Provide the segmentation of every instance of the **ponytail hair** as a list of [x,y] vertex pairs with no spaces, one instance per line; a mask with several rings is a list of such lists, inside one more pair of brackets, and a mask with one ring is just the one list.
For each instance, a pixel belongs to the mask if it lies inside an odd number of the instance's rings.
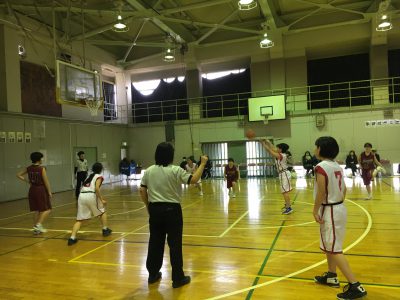
[[93,164],[92,168],[92,172],[88,178],[86,178],[85,182],[84,180],[84,184],[88,184],[92,181],[93,177],[97,174],[100,174],[103,169],[103,167],[101,163],[97,162]]

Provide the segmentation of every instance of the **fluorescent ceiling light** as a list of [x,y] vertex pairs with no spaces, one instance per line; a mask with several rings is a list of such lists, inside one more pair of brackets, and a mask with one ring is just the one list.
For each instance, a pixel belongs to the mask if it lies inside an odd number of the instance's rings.
[[175,56],[174,54],[175,50],[170,48],[167,48],[164,53],[163,60],[167,62],[171,62],[175,61]]
[[267,33],[264,33],[263,39],[260,42],[260,47],[263,48],[269,48],[274,46],[274,42],[269,39],[268,40]]
[[122,18],[121,15],[118,15],[117,21],[118,22],[113,25],[113,30],[117,32],[125,32],[129,30],[129,26],[128,28],[127,25],[122,22]]
[[256,7],[257,7],[257,1],[255,0],[240,0],[238,3],[239,10],[250,10]]

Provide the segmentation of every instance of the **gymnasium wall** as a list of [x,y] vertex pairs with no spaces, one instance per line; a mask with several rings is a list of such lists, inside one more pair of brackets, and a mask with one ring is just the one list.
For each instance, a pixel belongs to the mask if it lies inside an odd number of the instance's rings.
[[[46,65],[54,74],[55,70],[55,62],[52,39],[48,35],[48,31],[40,32],[35,32],[32,38],[27,37],[19,30],[6,26],[0,25],[0,48],[4,48],[4,54],[0,50],[0,55],[4,55],[5,66],[3,66],[8,76],[3,80],[0,74],[0,80],[4,81],[6,84],[5,88],[0,92],[0,107],[7,111],[18,112],[22,112],[21,100],[20,65],[20,59],[17,49],[18,45],[23,45],[26,50],[26,56],[22,61],[28,63],[36,64],[39,67]],[[96,70],[102,73],[102,66],[107,66],[115,71],[114,76],[118,78],[118,84],[125,87],[125,83],[123,78],[115,75],[123,70],[116,67],[109,67],[117,65],[115,57],[104,51],[87,43],[85,45],[85,51],[83,51],[83,45],[80,40],[69,45],[59,43],[58,52],[63,52],[71,55],[73,64],[81,66],[91,70]],[[64,104],[61,108],[62,117],[72,119],[103,122],[103,114],[100,109],[98,116],[92,117],[89,113],[86,107],[81,107]],[[126,103],[127,94],[119,89],[118,97],[121,98],[119,103]],[[33,26],[37,27],[37,24],[31,24],[27,23],[26,27]],[[32,78],[33,82],[38,78]],[[7,105],[2,104],[5,100]],[[43,86],[43,82],[39,85],[39,86]]]
[[[328,135],[335,137],[339,141],[340,151],[337,159],[343,161],[350,150],[355,150],[356,153],[362,153],[364,142],[370,142],[378,151],[382,159],[386,159],[392,162],[400,162],[400,130],[398,126],[390,126],[370,128],[365,127],[365,121],[380,120],[385,119],[382,110],[374,111],[326,114],[324,127],[320,129],[315,126],[315,116],[303,116],[289,117],[285,120],[272,121],[266,126],[262,122],[250,123],[239,121],[221,121],[198,123],[190,125],[183,125],[175,124],[175,163],[179,163],[181,158],[192,154],[197,158],[201,153],[201,143],[210,142],[241,141],[245,139],[244,132],[249,127],[254,128],[258,136],[265,136],[273,138],[278,142],[284,142],[288,144],[296,162],[300,162],[305,151],[313,151],[315,141],[318,137]],[[165,139],[164,126],[152,125],[151,127],[145,128],[138,127],[129,129],[129,142],[136,160],[147,166],[154,163],[154,153],[156,145]],[[400,109],[393,110],[393,119],[400,119]],[[154,138],[148,139],[150,133]]]
[[[31,117],[4,113],[0,113],[0,131],[31,133],[31,142],[11,142],[0,143],[0,202],[27,197],[28,186],[16,178],[16,173],[31,163],[29,158],[30,152],[46,150],[46,165],[50,183],[53,192],[71,190],[73,184],[74,153],[71,152],[74,147],[97,147],[97,160],[103,163],[105,169],[103,173],[106,183],[120,180],[118,168],[120,160],[120,146],[127,136],[127,127],[120,125],[110,125],[79,122],[74,123],[63,119]],[[74,197],[71,191],[71,200]]]

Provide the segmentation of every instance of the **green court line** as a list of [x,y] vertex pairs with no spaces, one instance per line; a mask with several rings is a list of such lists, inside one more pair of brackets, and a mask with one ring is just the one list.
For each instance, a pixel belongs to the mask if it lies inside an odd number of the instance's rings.
[[[280,227],[278,231],[266,256],[262,264],[258,273],[258,275],[261,275],[270,256],[273,250],[277,240],[278,239],[283,228],[284,227]],[[246,300],[250,300],[253,294],[254,290],[255,289],[253,289],[249,291],[246,297]],[[257,285],[260,278],[261,277],[257,276],[254,280],[252,286]],[[286,221],[282,221],[282,226],[284,225]]]
[[[280,227],[276,234],[274,239],[268,252],[262,264],[258,273],[258,275],[263,275],[262,274],[263,272],[268,260],[270,257],[274,249],[274,247],[282,231],[283,227]],[[246,300],[250,300],[253,294],[254,290],[255,289],[251,289],[248,293],[246,297]],[[252,286],[257,285],[260,278],[261,277],[257,276],[254,280]],[[294,204],[298,195],[298,192],[297,192],[294,197],[292,202],[292,206]],[[285,226],[284,225],[286,221],[287,220],[282,221],[281,226]]]
[[[375,283],[362,282],[362,285],[367,286],[371,286],[384,287],[400,289],[400,285],[393,284],[389,284]],[[297,280],[306,281],[315,282],[314,279],[307,278],[301,277],[291,277],[287,279],[290,280]],[[265,275],[262,276],[266,277],[276,278],[280,278],[283,276],[278,275],[274,275],[269,274]],[[340,281],[340,283],[345,284],[349,283],[346,281]]]

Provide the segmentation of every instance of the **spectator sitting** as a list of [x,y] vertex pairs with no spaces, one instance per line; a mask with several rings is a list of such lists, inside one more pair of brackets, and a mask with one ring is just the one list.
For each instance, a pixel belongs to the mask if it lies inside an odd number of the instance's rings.
[[350,168],[352,172],[352,176],[354,177],[357,170],[357,166],[358,162],[357,156],[355,154],[354,150],[351,150],[347,156],[346,159],[346,164],[345,169],[346,169]]
[[303,166],[306,171],[305,177],[308,177],[309,175],[310,170],[311,172],[314,177],[314,170],[313,157],[312,157],[310,152],[308,151],[306,151],[302,158],[302,162]]
[[130,164],[128,159],[126,158],[125,158],[120,162],[119,167],[120,174],[125,175],[127,176],[127,180],[129,180],[130,174]]

